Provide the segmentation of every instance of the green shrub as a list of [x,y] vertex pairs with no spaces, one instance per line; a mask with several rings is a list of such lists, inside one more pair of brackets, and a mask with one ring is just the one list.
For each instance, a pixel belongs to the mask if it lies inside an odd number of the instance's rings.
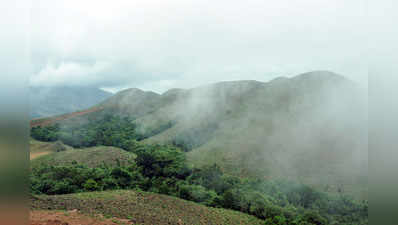
[[151,178],[154,177],[163,177],[168,178],[175,177],[179,179],[184,179],[190,175],[190,171],[187,166],[185,157],[184,153],[176,148],[170,146],[152,145],[151,146],[143,147],[136,149],[135,154],[137,155],[136,162],[143,176]]
[[99,190],[99,186],[98,186],[97,182],[92,179],[89,179],[84,183],[83,188],[87,191],[95,191]]
[[179,190],[178,195],[181,198],[188,200],[193,201],[207,205],[212,206],[214,205],[214,201],[217,196],[217,194],[213,191],[207,189],[202,186],[198,185],[188,185],[187,184],[179,186]]
[[311,210],[306,212],[303,217],[305,221],[311,223],[309,224],[323,225],[327,224],[327,220],[320,215],[319,214],[318,212],[314,211]]
[[57,124],[55,124],[55,125],[43,127],[40,126],[34,127],[31,128],[31,135],[34,139],[42,141],[54,141],[58,140],[58,133],[60,129],[59,125]]

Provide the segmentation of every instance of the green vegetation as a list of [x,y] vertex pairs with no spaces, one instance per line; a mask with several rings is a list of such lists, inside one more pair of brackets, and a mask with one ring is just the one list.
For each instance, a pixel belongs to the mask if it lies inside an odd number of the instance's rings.
[[[265,224],[318,224],[367,224],[368,213],[367,202],[357,202],[343,195],[331,195],[317,191],[306,185],[290,181],[241,178],[225,174],[217,164],[200,168],[193,168],[187,164],[185,152],[172,145],[145,145],[135,141],[143,136],[136,132],[136,126],[130,119],[107,116],[98,122],[93,120],[79,127],[61,127],[57,125],[32,129],[32,137],[39,137],[47,141],[51,137],[57,137],[57,140],[68,141],[78,147],[101,145],[105,145],[121,147],[129,154],[135,153],[136,158],[123,163],[117,163],[112,165],[102,164],[83,165],[76,160],[66,164],[54,165],[43,159],[40,163],[33,164],[31,175],[31,193],[52,195],[124,189],[140,190],[169,195],[199,203],[210,207],[230,209],[247,213],[265,221]],[[72,150],[56,153],[64,156],[78,151]],[[84,134],[92,135],[82,140],[73,138],[80,137]],[[64,137],[72,131],[72,140]],[[81,195],[72,195],[74,200]],[[51,197],[42,197],[42,199],[51,199]],[[220,224],[230,224],[224,221]],[[114,213],[118,213],[113,211],[106,211]]]
[[245,180],[220,174],[219,180],[215,180],[213,167],[207,172],[192,173],[188,179],[184,180],[173,177],[155,177],[144,176],[139,172],[141,168],[133,164],[128,167],[104,167],[90,168],[78,165],[70,166],[43,166],[32,170],[31,187],[32,191],[37,194],[43,193],[51,195],[93,191],[124,189],[141,189],[147,191],[171,195],[188,200],[197,202],[207,206],[237,210],[265,220],[269,224],[367,224],[367,203],[357,203],[344,196],[330,196],[315,191],[307,186],[282,182],[272,182]]
[[31,153],[50,152],[60,152],[72,149],[70,146],[65,145],[61,142],[60,141],[50,142],[44,142],[36,140],[32,138],[29,141],[29,150]]
[[54,166],[42,164],[40,166],[32,168],[31,177],[31,191],[36,194],[64,194],[88,191],[110,190],[115,189],[127,189],[136,188],[142,180],[141,175],[134,167],[134,165],[127,167],[111,167],[103,166],[94,168],[90,168],[82,165],[58,166]]
[[31,128],[31,136],[37,140],[42,141],[54,141],[59,140],[68,145],[77,148],[97,146],[99,145],[121,147],[119,148],[128,149],[132,141],[142,138],[141,135],[136,132],[136,125],[127,117],[122,118],[107,114],[100,119],[91,119],[86,123],[81,124],[63,125],[56,124],[43,127],[40,126]]
[[[256,216],[269,222],[269,224],[367,224],[368,213],[367,208],[368,202],[359,203],[343,195],[334,196],[329,194],[319,192],[305,185],[290,181],[276,180],[242,179],[237,177],[225,175],[216,164],[194,171],[188,179],[189,184],[204,186],[207,190],[214,191],[217,195],[211,200],[209,205],[237,210]],[[215,196],[210,193],[209,196]]]
[[33,127],[31,130],[31,136],[35,139],[41,141],[47,141],[47,142],[51,141],[55,141],[59,139],[59,133],[60,129],[59,124],[56,124],[52,126],[48,126],[43,128],[39,126],[40,127]]
[[170,192],[170,182],[174,184],[179,180],[184,180],[190,175],[191,171],[185,164],[185,155],[178,149],[173,147],[153,145],[151,146],[140,146],[136,148],[134,152],[137,156],[135,161],[126,166],[119,164],[115,166],[109,166],[105,164],[92,168],[75,163],[69,165],[59,166],[51,165],[47,163],[33,164],[31,175],[31,189],[34,193],[43,194],[62,194],[80,192],[86,191],[84,185],[89,179],[91,184],[95,181],[97,184],[95,190],[104,190],[126,188],[134,188],[139,187],[145,190],[151,190],[155,192],[162,192],[166,193]]
[[72,149],[47,155],[38,158],[31,161],[31,166],[34,168],[41,164],[57,166],[65,166],[74,164],[81,164],[92,168],[97,167],[102,165],[113,166],[121,165],[123,166],[127,166],[135,160],[135,154],[131,153],[119,148],[110,146],[98,146],[94,147],[85,148],[77,149]]

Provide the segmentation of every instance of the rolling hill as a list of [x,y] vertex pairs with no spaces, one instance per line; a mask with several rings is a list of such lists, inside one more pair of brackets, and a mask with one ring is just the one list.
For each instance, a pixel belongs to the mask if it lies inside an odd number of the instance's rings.
[[264,179],[282,177],[297,180],[326,191],[351,193],[364,197],[367,192],[367,105],[364,91],[354,83],[337,74],[326,71],[314,71],[291,78],[278,78],[266,83],[255,81],[239,81],[223,82],[191,89],[173,89],[161,94],[134,89],[129,89],[119,92],[96,106],[102,110],[63,120],[60,124],[83,123],[89,118],[99,117],[108,113],[135,118],[138,129],[146,138],[141,141],[145,143],[173,143],[187,152],[190,163],[198,167],[210,164],[217,163],[225,172],[243,177],[256,177]]
[[29,87],[30,113],[30,117],[35,118],[48,117],[77,111],[85,109],[95,105],[101,102],[112,95],[111,93],[100,90],[100,89],[88,87]]

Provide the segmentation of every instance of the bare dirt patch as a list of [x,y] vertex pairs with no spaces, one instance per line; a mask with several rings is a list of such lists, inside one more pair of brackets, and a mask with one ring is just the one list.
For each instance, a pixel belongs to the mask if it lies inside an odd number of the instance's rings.
[[51,153],[50,151],[47,151],[43,152],[30,152],[30,160],[32,160],[41,156],[43,156]]

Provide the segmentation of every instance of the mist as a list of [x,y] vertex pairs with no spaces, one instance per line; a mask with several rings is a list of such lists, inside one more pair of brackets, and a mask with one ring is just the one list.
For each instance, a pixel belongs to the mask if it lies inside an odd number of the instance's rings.
[[367,90],[356,83],[342,76],[325,71],[317,71],[310,73],[302,74],[292,78],[279,78],[269,82],[247,81],[223,82],[185,90],[174,90],[157,97],[157,101],[167,103],[152,112],[136,120],[144,132],[149,132],[162,124],[172,121],[174,126],[144,141],[144,143],[172,143],[176,141],[194,146],[188,149],[188,158],[197,166],[209,165],[216,163],[226,170],[241,176],[252,176],[268,179],[280,178],[298,181],[324,191],[343,192],[367,200],[368,153],[367,140],[368,123],[367,100]]

